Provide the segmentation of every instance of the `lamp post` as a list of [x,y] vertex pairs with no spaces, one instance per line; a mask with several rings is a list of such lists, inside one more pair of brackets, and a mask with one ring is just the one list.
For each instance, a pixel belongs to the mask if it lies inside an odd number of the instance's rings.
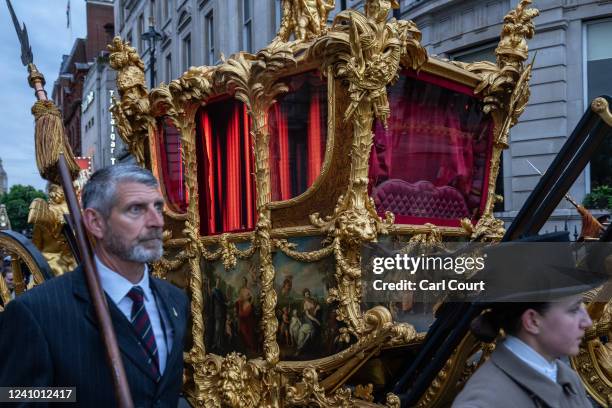
[[153,89],[154,88],[155,76],[154,66],[155,62],[155,58],[156,42],[162,39],[162,35],[154,29],[154,20],[153,16],[149,16],[149,30],[142,34],[142,39],[148,42],[149,48],[148,48],[150,56],[149,60],[150,82],[150,88]]

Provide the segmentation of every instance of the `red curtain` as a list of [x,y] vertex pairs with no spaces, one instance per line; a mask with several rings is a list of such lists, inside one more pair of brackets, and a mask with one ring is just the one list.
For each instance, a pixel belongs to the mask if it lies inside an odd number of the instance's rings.
[[301,194],[312,185],[320,173],[324,157],[327,126],[327,99],[326,84],[314,73],[310,72],[296,76],[292,79],[293,89],[279,100],[270,110],[268,116],[268,127],[270,134],[270,159],[272,194],[272,201],[288,200]]
[[250,230],[255,227],[253,152],[247,112],[243,104],[236,101],[231,102],[226,100],[222,102],[211,103],[200,111],[198,131],[200,132],[198,153],[202,155],[204,160],[198,160],[200,184],[200,194],[202,198],[200,205],[201,226],[203,235]]
[[251,119],[248,114],[246,105],[243,104],[243,110],[242,115],[244,119],[242,133],[243,139],[244,153],[243,157],[247,159],[244,162],[246,167],[244,173],[246,189],[246,224],[248,229],[254,228],[255,222],[255,214],[256,210],[254,205],[255,197],[255,193],[253,184],[254,166],[253,159],[254,161],[254,153],[251,135],[250,134],[250,123]]
[[308,137],[307,139],[308,151],[307,176],[308,174],[307,184],[308,186],[312,185],[317,177],[319,176],[322,163],[322,151],[321,128],[327,125],[321,121],[321,111],[320,106],[321,104],[319,92],[315,89],[312,93],[312,97],[310,106],[309,115]]
[[371,155],[369,176],[372,193],[376,198],[376,187],[388,180],[398,179],[413,183],[423,180],[431,182],[437,187],[451,186],[461,194],[471,214],[476,215],[480,209],[485,186],[483,184],[492,135],[491,119],[483,114],[481,101],[473,96],[473,90],[438,77],[422,73],[417,76],[410,72],[404,71],[400,79],[389,91],[389,100],[392,113],[386,130],[378,122],[374,129],[374,144]]
[[180,133],[169,118],[164,117],[158,120],[157,133],[157,137],[159,149],[159,156],[161,167],[161,175],[167,198],[172,208],[176,211],[182,212],[186,211],[188,200],[187,191],[185,187],[184,172],[182,157],[182,146],[180,138]]
[[282,111],[280,104],[273,104],[272,110],[273,120],[271,123],[275,123],[276,132],[271,135],[272,151],[271,158],[276,157],[276,160],[271,163],[277,168],[271,172],[274,177],[273,184],[278,190],[278,196],[274,197],[278,200],[289,200],[292,196],[292,183],[290,169],[291,160],[290,159],[288,129],[286,116]]

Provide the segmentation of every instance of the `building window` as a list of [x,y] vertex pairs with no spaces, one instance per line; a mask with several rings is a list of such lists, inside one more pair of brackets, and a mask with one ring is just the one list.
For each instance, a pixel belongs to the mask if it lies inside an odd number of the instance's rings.
[[171,0],[162,0],[162,22],[164,22],[170,17],[171,9]]
[[[610,72],[612,72],[612,48],[609,41],[612,37],[612,19],[591,22],[586,25],[586,54],[585,68],[586,74],[585,97],[586,98],[585,105],[588,107],[593,99],[603,94],[612,95],[612,82],[610,79]],[[609,169],[612,163],[612,138],[606,138],[598,152],[593,158],[590,163],[590,189],[604,185],[612,186],[612,174]]]
[[215,63],[214,35],[214,28],[213,11],[211,11],[205,16],[206,44],[206,48],[207,56],[206,65],[214,65]]
[[119,17],[118,15],[119,21],[119,26],[122,27],[123,27],[125,21],[124,20],[124,10],[123,1],[121,1],[120,0],[118,9],[119,11]]
[[126,40],[129,44],[133,46],[133,37],[131,29],[127,34],[126,36]]
[[144,30],[144,14],[141,14],[138,18],[138,51],[142,54],[144,50],[144,42],[143,38]]
[[172,58],[171,54],[168,54],[165,58],[165,64],[164,62],[165,67],[164,72],[165,70],[165,78],[168,83],[173,79],[172,64]]
[[243,49],[248,52],[252,52],[252,20],[251,16],[252,8],[251,0],[243,0]]
[[183,71],[187,71],[191,65],[192,64],[191,45],[191,40],[190,35],[188,35],[183,39],[182,44],[182,53]]
[[496,62],[496,58],[495,51],[496,45],[489,44],[485,46],[479,47],[475,49],[474,48],[464,51],[460,51],[452,54],[450,59],[454,60],[468,63],[473,62],[483,61]]

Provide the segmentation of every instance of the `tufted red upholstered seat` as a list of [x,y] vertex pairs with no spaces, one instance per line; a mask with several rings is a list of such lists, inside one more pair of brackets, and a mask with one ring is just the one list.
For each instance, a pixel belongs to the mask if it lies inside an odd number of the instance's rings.
[[431,182],[424,180],[412,183],[399,179],[390,179],[377,186],[374,191],[374,201],[378,212],[391,211],[397,215],[431,218],[437,218],[456,219],[470,216],[465,200],[459,191],[450,186],[435,187]]

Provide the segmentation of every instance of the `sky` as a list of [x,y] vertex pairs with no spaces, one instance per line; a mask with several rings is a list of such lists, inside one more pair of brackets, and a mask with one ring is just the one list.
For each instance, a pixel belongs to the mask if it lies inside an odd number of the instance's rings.
[[[0,158],[7,174],[9,187],[16,184],[31,185],[44,191],[47,182],[40,177],[36,166],[34,148],[34,120],[30,110],[35,100],[33,89],[29,87],[27,80],[27,69],[21,63],[21,54],[19,42],[5,0],[0,0],[0,150]],[[84,38],[86,34],[85,0],[70,0],[71,18],[71,29],[67,28],[66,8],[68,0],[11,0],[12,4],[19,21],[26,24],[35,64],[46,79],[46,90],[51,98],[53,82],[57,79],[63,54],[70,54],[75,38]]]

